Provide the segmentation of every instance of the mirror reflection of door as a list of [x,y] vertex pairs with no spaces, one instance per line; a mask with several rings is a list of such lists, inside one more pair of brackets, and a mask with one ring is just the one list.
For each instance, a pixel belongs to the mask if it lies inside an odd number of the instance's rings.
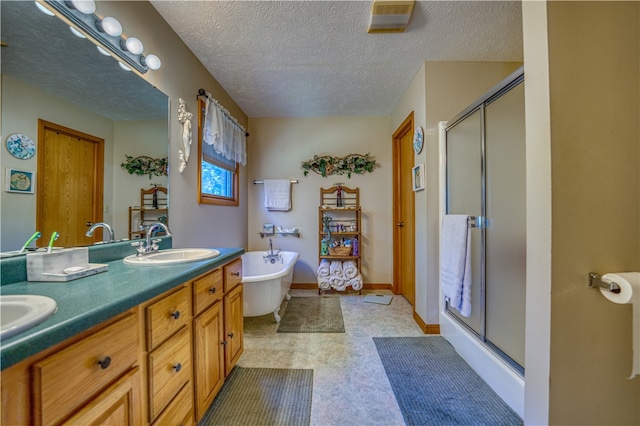
[[412,112],[392,135],[393,147],[394,179],[394,228],[393,245],[394,249],[393,264],[394,293],[403,295],[414,306],[415,290],[415,203],[412,178],[414,162],[413,139],[414,124]]
[[42,238],[38,240],[39,248],[48,245],[51,235],[54,231],[61,234],[53,246],[66,247],[87,245],[102,239],[100,230],[96,230],[92,238],[84,235],[91,223],[102,221],[103,197],[103,176],[104,140],[78,131],[39,119],[37,158],[36,215],[36,229],[42,232]]

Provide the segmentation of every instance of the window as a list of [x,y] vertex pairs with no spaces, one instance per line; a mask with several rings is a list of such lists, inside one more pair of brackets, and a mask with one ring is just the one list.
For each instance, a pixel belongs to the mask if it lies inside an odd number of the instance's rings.
[[198,105],[200,113],[198,123],[198,169],[199,173],[198,180],[198,202],[201,204],[208,204],[234,206],[239,206],[238,183],[238,166],[236,162],[216,153],[212,146],[203,142],[203,133],[202,133],[204,118],[205,102],[199,98]]

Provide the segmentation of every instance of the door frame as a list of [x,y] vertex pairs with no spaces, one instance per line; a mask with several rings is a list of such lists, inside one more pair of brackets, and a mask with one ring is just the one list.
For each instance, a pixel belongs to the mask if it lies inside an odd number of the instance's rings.
[[[46,129],[70,135],[94,144],[94,179],[92,183],[94,198],[92,204],[92,223],[103,221],[104,176],[104,139],[51,122],[42,119],[38,119],[38,150],[43,149],[46,143],[45,135]],[[37,162],[37,188],[43,188],[46,177],[46,165],[42,155],[38,155]],[[41,191],[37,191],[36,200],[36,229],[43,230],[44,208],[41,199]],[[101,229],[97,229],[93,237],[93,242],[102,240],[102,236]],[[43,238],[41,244],[47,243]]]
[[[401,251],[400,242],[400,229],[397,225],[400,215],[400,211],[401,177],[402,165],[399,146],[402,137],[408,133],[413,135],[414,129],[414,113],[412,110],[407,117],[398,127],[392,135],[393,196],[393,279],[392,290],[394,294],[401,294],[401,288],[400,283],[401,279],[400,266]],[[415,297],[415,246],[414,244],[412,256],[414,266],[413,289],[414,299]],[[414,213],[414,222],[412,227],[415,231],[415,198],[411,197],[410,205]],[[413,304],[415,307],[415,299]]]

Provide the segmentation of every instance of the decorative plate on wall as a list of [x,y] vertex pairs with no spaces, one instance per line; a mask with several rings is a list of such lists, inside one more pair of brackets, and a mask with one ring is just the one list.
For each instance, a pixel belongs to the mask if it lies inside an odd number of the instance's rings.
[[414,132],[414,136],[413,143],[415,153],[418,154],[420,153],[423,147],[424,138],[423,131],[421,127],[417,127]]
[[27,136],[23,134],[17,133],[9,135],[6,141],[6,145],[7,149],[11,155],[19,159],[28,159],[34,156],[36,151],[35,144],[32,139]]

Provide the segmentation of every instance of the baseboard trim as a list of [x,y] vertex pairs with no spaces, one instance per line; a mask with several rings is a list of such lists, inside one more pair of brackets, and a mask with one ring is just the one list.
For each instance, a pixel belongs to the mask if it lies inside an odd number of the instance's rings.
[[440,325],[438,324],[426,324],[414,310],[413,313],[413,318],[425,335],[426,334],[440,334]]

